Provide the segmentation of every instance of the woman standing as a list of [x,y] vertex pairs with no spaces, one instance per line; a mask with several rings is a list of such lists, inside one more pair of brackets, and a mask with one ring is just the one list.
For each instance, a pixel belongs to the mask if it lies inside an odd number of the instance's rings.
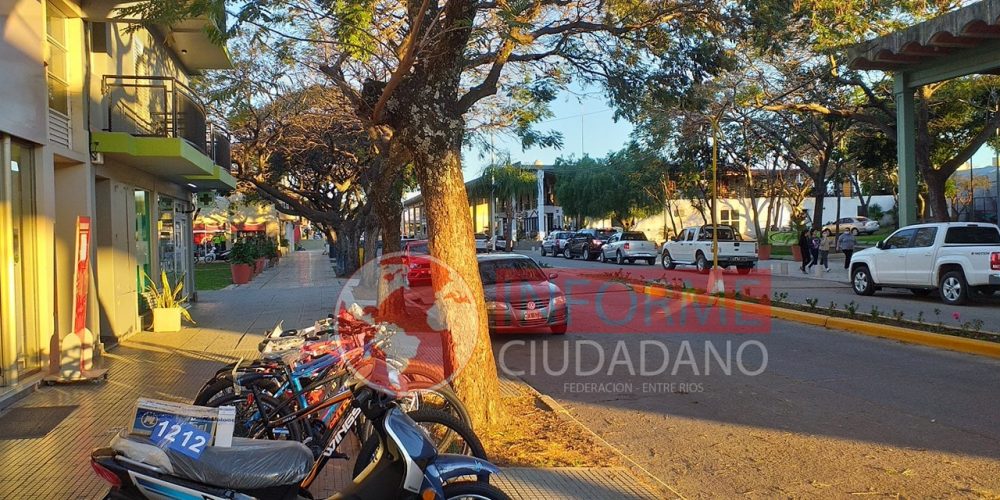
[[831,249],[835,247],[835,240],[830,229],[823,229],[819,247],[819,264],[824,267],[826,273],[830,271],[828,261],[828,257]]
[[811,266],[811,230],[803,229],[800,234],[798,245],[800,249],[800,253],[802,258],[802,262],[801,269],[803,273],[807,273],[807,266]]

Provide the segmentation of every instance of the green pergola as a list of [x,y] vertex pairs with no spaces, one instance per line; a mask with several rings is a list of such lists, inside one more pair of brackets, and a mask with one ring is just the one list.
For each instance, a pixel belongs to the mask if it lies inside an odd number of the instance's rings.
[[897,151],[899,174],[899,222],[901,226],[916,223],[917,195],[917,172],[915,158],[915,128],[914,91],[924,85],[973,74],[1000,74],[1000,0],[984,0],[936,18],[855,46],[848,51],[849,65],[852,69],[885,71],[893,74],[896,107]]

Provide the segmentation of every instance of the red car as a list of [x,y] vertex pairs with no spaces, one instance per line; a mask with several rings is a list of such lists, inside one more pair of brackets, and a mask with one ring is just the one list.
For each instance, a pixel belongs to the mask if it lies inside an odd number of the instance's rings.
[[406,242],[403,249],[404,255],[403,260],[408,269],[407,275],[407,279],[409,286],[428,286],[431,284],[430,263],[429,259],[423,256],[429,256],[428,244],[427,240],[416,240]]

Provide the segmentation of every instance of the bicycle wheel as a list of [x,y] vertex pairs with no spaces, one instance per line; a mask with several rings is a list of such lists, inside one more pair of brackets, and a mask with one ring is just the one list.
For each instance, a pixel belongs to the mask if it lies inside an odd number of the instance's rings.
[[292,410],[287,407],[281,407],[280,401],[267,395],[260,395],[260,406],[263,406],[264,415],[263,416],[257,402],[252,400],[255,395],[251,392],[245,392],[238,395],[234,395],[218,398],[205,405],[210,407],[233,406],[237,409],[234,428],[234,437],[240,437],[258,439],[272,439],[301,441],[302,435],[299,421],[294,421],[284,426],[273,428],[269,428],[265,425],[267,421],[281,418],[291,414]]
[[[488,460],[485,450],[481,442],[469,426],[443,411],[427,408],[407,413],[409,417],[426,430],[440,453],[460,454],[473,456],[484,460]],[[375,459],[380,443],[376,435],[372,435],[365,441],[360,450],[353,471],[355,478]],[[477,476],[480,481],[488,481],[489,474]]]

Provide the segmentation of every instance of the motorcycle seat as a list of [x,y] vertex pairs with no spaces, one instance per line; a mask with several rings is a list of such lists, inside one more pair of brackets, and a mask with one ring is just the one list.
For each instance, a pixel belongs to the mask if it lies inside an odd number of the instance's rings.
[[[314,465],[314,459],[311,450],[303,444],[295,441],[281,441],[257,440],[233,437],[232,447],[227,448],[212,446],[206,447],[199,458],[194,458],[169,448],[162,450],[168,459],[174,475],[186,479],[217,487],[221,487],[239,490],[252,490],[300,483],[306,476]],[[129,440],[148,443],[147,439],[130,436]]]

